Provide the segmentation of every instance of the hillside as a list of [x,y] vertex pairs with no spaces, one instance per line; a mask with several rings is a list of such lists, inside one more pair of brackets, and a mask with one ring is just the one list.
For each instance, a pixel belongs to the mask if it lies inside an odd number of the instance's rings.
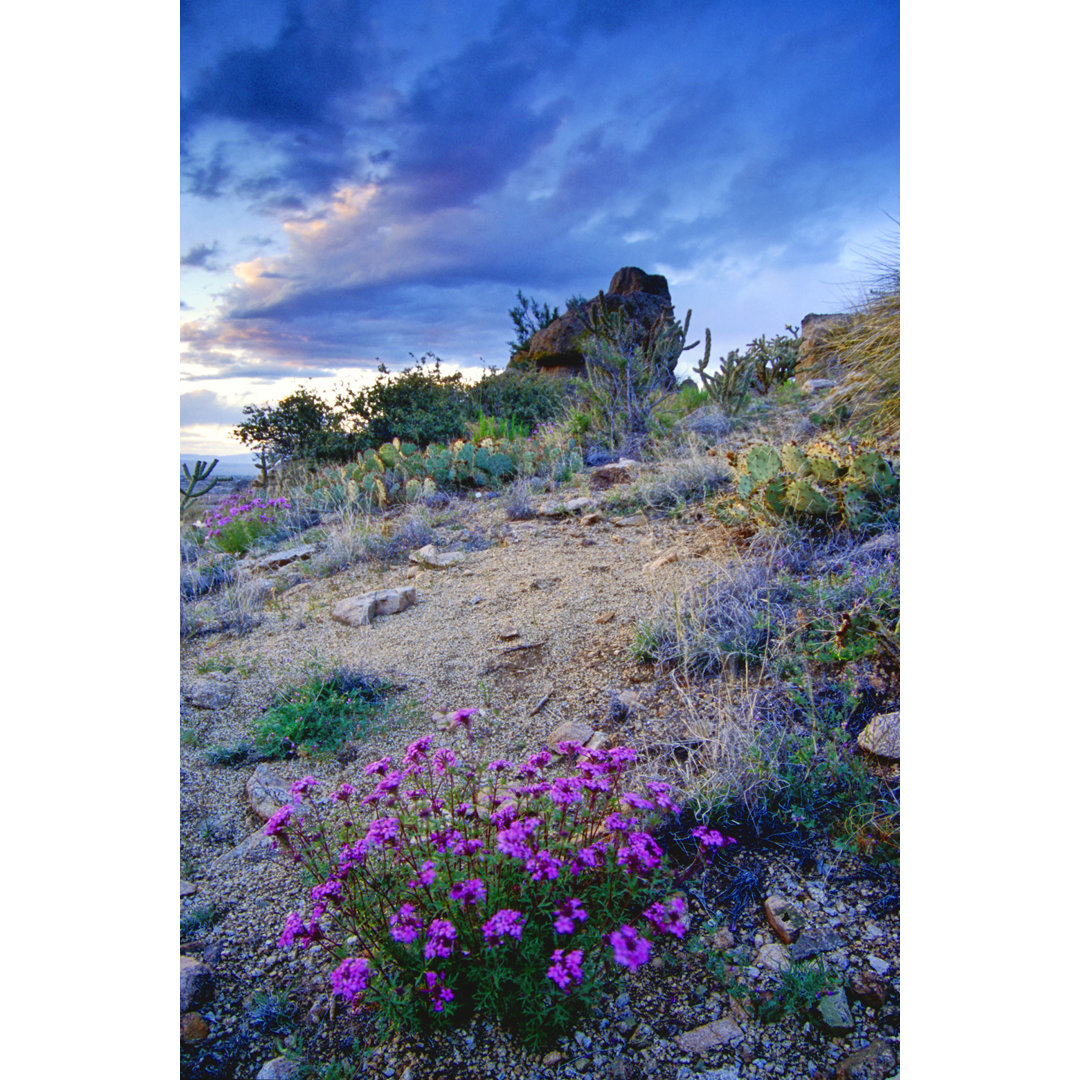
[[[783,386],[729,419],[708,404],[675,416],[642,458],[388,505],[383,511],[348,497],[348,472],[247,496],[289,503],[257,511],[273,522],[247,555],[222,555],[189,522],[210,517],[217,491],[194,503],[182,531],[181,844],[182,1050],[183,1076],[673,1077],[894,1076],[897,1068],[899,1019],[899,760],[881,733],[898,726],[899,451],[893,414],[867,388],[865,363],[852,379]],[[368,763],[453,751],[461,763],[522,762],[550,748],[546,792],[566,791],[575,763],[624,748],[623,792],[669,791],[680,812],[640,809],[672,875],[664,881],[643,868],[641,891],[610,928],[637,918],[646,904],[679,900],[680,920],[654,932],[643,962],[597,961],[591,998],[556,1031],[571,998],[545,979],[552,1031],[532,1041],[527,1017],[496,1022],[483,1010],[458,1029],[439,1025],[394,1033],[367,999],[352,1010],[327,978],[342,958],[304,930],[278,945],[291,914],[311,915],[311,884],[264,833],[266,820],[306,776],[325,794],[350,784],[364,794],[379,780]],[[576,869],[566,895],[582,897],[591,913],[565,942],[586,941],[604,916]],[[351,626],[343,602],[380,591],[385,613],[354,603]],[[544,795],[517,792],[521,818]],[[448,1008],[469,1005],[464,975]],[[535,992],[520,981],[505,986],[504,999]],[[582,760],[566,741],[597,749]],[[554,883],[551,903],[570,903]]]

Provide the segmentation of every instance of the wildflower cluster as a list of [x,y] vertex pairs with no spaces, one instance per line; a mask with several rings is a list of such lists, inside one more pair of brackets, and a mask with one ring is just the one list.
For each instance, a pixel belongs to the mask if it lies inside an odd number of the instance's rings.
[[239,554],[249,549],[257,538],[272,532],[280,517],[281,512],[290,508],[289,500],[282,498],[265,500],[258,497],[247,497],[241,494],[236,494],[210,512],[204,521],[206,538],[215,541],[217,546],[225,551]]
[[[560,744],[562,762],[545,749],[519,764],[500,759],[483,765],[460,761],[452,748],[433,749],[431,735],[412,743],[398,764],[387,756],[366,766],[367,793],[347,784],[320,797],[309,778],[294,786],[294,806],[279,809],[265,829],[313,878],[310,915],[290,914],[279,944],[334,949],[340,964],[331,977],[332,991],[355,1009],[363,996],[398,1022],[421,1026],[435,1018],[467,1017],[475,1011],[493,1014],[519,1029],[534,1046],[545,1033],[565,1027],[602,981],[622,969],[637,970],[661,938],[682,939],[689,923],[685,900],[670,891],[664,856],[650,832],[668,813],[679,813],[666,783],[646,784],[646,793],[623,791],[633,749],[586,750],[576,743]],[[463,709],[458,726],[468,731],[469,711]],[[565,761],[567,775],[553,775]]]

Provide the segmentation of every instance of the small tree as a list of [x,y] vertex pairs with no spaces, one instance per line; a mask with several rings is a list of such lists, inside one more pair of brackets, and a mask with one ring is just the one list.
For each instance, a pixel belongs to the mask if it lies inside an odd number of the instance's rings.
[[233,437],[254,449],[258,466],[265,482],[269,468],[278,462],[298,459],[307,461],[338,460],[349,456],[348,436],[342,429],[341,417],[313,391],[306,387],[301,387],[272,407],[268,404],[245,406],[243,410],[246,419],[233,430]]
[[661,316],[645,330],[633,323],[622,308],[608,309],[601,294],[595,307],[586,312],[585,320],[589,333],[582,346],[588,378],[579,381],[586,408],[599,415],[606,430],[605,436],[611,449],[619,449],[624,443],[639,444],[648,433],[653,412],[660,403],[677,391],[674,369],[680,355],[699,343],[685,344],[691,313],[687,312],[684,323],[668,322]]

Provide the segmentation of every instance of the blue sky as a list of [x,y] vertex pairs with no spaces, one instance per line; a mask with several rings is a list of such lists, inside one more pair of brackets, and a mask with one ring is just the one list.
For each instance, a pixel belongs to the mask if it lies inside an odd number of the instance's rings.
[[560,307],[571,294],[595,295],[624,264],[667,275],[677,315],[692,308],[694,337],[711,327],[715,349],[730,349],[817,311],[842,309],[866,271],[866,257],[899,220],[899,4],[892,2],[730,3],[725,0],[583,0],[573,2],[192,0],[180,3],[181,449],[183,453],[235,453],[242,448],[227,437],[247,402],[275,401],[308,378],[317,387],[370,381],[379,361],[396,370],[429,351],[470,375],[506,362],[517,290]]

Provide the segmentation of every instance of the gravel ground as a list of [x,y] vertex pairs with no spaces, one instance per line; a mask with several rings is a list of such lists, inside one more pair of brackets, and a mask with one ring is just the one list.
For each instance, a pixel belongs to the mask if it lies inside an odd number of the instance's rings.
[[[181,919],[211,905],[218,918],[181,941],[181,952],[205,960],[214,971],[215,999],[200,1010],[210,1036],[181,1050],[183,1077],[252,1077],[286,1046],[313,1066],[344,1056],[347,1046],[364,1062],[358,1075],[394,1077],[679,1077],[702,1073],[713,1077],[829,1076],[843,1057],[879,1038],[897,1050],[899,935],[896,870],[878,871],[823,844],[815,849],[748,843],[693,883],[691,931],[709,946],[701,956],[669,952],[620,983],[591,1017],[544,1054],[529,1054],[501,1031],[481,1021],[450,1035],[380,1040],[370,1014],[334,1015],[326,1008],[325,964],[316,951],[279,950],[275,944],[286,914],[304,905],[297,881],[265,846],[237,855],[234,848],[260,828],[243,789],[254,765],[208,766],[206,749],[250,739],[252,722],[268,705],[275,688],[304,681],[312,662],[347,663],[391,677],[417,705],[355,750],[353,762],[291,760],[274,765],[288,781],[312,772],[331,783],[355,777],[365,762],[387,754],[399,757],[409,742],[434,730],[433,712],[483,705],[478,731],[485,757],[518,757],[538,749],[563,719],[584,720],[617,742],[642,749],[639,779],[680,780],[674,748],[687,740],[687,712],[706,707],[709,689],[693,703],[650,668],[628,660],[627,648],[637,622],[712,573],[731,554],[723,529],[703,520],[661,518],[621,528],[609,518],[587,526],[577,517],[509,522],[495,504],[460,501],[432,516],[439,550],[465,552],[461,565],[407,577],[407,565],[383,568],[362,563],[329,578],[301,580],[295,565],[259,574],[285,590],[269,597],[259,625],[246,635],[209,634],[182,645],[181,686],[188,689],[207,664],[233,668],[239,683],[231,704],[212,711],[181,704],[181,876],[199,890],[181,901]],[[743,985],[751,998],[775,988],[777,975],[755,962],[762,947],[777,940],[760,901],[775,892],[797,903],[812,930],[836,934],[823,958],[851,984],[878,977],[861,1001],[849,990],[854,1029],[835,1035],[803,1018],[760,1024],[728,984]],[[418,605],[357,630],[332,621],[329,611],[339,598],[406,584],[417,586]],[[728,1040],[700,1053],[681,1047],[678,1035],[723,1018]],[[737,916],[720,897],[734,880],[752,880],[759,890]],[[281,993],[291,1006],[291,1019],[259,1005],[258,993]],[[613,709],[615,694],[632,688],[638,705]]]

